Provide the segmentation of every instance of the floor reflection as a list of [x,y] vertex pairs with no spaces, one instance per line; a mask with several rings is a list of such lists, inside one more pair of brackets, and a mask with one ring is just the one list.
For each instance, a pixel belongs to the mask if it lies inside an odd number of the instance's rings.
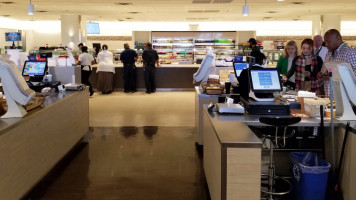
[[74,159],[68,163],[66,168],[49,184],[48,189],[42,190],[42,197],[36,199],[48,200],[67,199],[74,200],[78,199],[99,200],[114,200],[118,199],[127,200],[210,200],[203,169],[202,157],[197,152],[195,148],[195,140],[194,127],[168,127],[146,126],[144,127],[93,128],[92,134],[86,147],[76,155]]

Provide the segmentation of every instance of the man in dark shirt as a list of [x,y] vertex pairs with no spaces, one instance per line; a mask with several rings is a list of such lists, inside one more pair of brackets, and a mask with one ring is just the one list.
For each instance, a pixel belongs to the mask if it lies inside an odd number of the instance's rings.
[[125,49],[120,55],[120,59],[124,66],[124,91],[125,93],[132,92],[132,93],[136,92],[136,68],[135,63],[138,57],[138,55],[135,50],[130,49],[129,45],[126,42],[124,45],[124,49]]
[[156,64],[158,68],[159,64],[159,59],[158,54],[156,50],[152,49],[152,45],[151,43],[147,43],[147,49],[143,51],[142,60],[143,58],[144,76],[146,88],[146,93],[150,94],[152,91],[153,93],[156,91],[155,78],[155,64]]
[[250,38],[248,42],[250,43],[250,47],[252,50],[250,54],[251,56],[252,52],[260,52],[260,48],[257,46],[257,42],[256,39],[252,38]]

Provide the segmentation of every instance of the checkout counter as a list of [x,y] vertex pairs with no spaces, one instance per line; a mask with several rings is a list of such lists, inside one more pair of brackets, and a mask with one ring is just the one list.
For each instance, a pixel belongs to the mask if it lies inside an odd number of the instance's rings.
[[[241,199],[248,200],[255,200],[260,199],[261,183],[261,175],[267,155],[266,150],[261,141],[252,130],[250,127],[266,127],[267,125],[260,123],[259,119],[262,115],[244,113],[242,114],[227,114],[211,111],[208,104],[222,102],[226,96],[238,96],[238,94],[208,95],[203,93],[202,89],[196,86],[196,114],[197,144],[202,145],[203,151],[203,165],[211,198],[213,200]],[[350,134],[348,139],[344,157],[344,163],[341,171],[342,183],[341,182],[344,199],[351,200],[356,196],[356,156],[356,134]],[[325,160],[331,164],[333,169],[338,164],[340,154],[347,121],[343,121],[333,120],[334,133],[332,137],[331,122],[329,118],[324,121],[324,138],[319,138],[325,143]],[[289,164],[288,153],[292,151],[313,151],[320,152],[320,149],[301,149],[295,148],[282,150],[283,157],[275,156],[277,173],[284,170],[288,172]],[[298,128],[316,127],[320,128],[320,118],[302,118],[301,122],[291,126]],[[356,121],[351,121],[351,131],[356,133]],[[332,143],[334,143],[335,150],[332,151]]]
[[[17,70],[17,66],[12,62],[7,61],[5,62],[0,62],[0,74],[2,86],[6,96],[7,112],[0,119],[0,199],[21,199],[52,170],[54,166],[76,146],[82,139],[89,129],[89,98],[88,91],[68,91],[56,92],[53,90],[45,97],[43,102],[40,107],[30,107],[33,109],[26,111],[22,105],[30,106],[29,102],[35,97],[34,91],[30,90],[21,73]],[[37,62],[36,66],[41,66]]]

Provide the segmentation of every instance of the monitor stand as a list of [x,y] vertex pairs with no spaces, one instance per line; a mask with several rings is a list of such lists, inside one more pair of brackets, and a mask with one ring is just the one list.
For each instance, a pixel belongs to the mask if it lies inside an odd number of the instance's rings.
[[267,102],[274,101],[274,98],[273,93],[255,93],[251,91],[250,90],[249,97],[255,100],[256,101]]

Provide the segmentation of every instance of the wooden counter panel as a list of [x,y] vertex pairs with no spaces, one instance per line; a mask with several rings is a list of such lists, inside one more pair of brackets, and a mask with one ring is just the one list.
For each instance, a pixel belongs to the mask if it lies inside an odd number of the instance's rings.
[[227,188],[226,195],[227,193],[227,200],[234,200],[238,199],[249,200],[256,200],[260,198],[261,171],[261,148],[227,148],[227,161],[226,168],[227,178],[226,182]]
[[221,200],[221,184],[222,180],[221,173],[221,146],[219,141],[213,129],[210,121],[206,115],[204,115],[203,118],[204,148],[204,156],[203,161],[204,165],[204,169],[208,185],[211,199],[214,200]]
[[65,154],[81,139],[88,130],[89,126],[89,104],[87,91],[83,91],[70,96],[51,106],[31,115],[31,119],[20,121],[19,124],[10,129],[0,137],[0,199],[12,200],[19,199],[44,177]]

